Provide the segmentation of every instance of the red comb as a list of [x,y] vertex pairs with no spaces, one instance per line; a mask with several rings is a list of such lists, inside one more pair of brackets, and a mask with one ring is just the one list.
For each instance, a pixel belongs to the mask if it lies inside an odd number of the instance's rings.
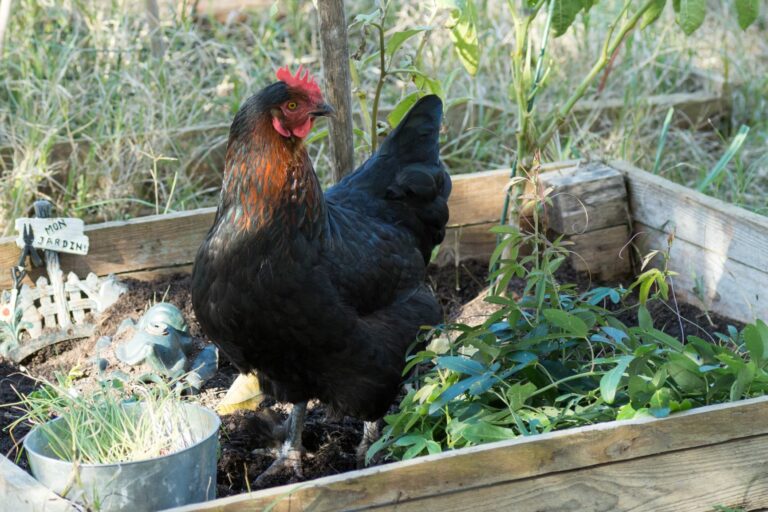
[[[288,67],[286,66],[277,70],[276,75],[277,79],[284,82],[289,86],[293,88],[302,89],[307,93],[311,95],[321,95],[320,88],[308,70],[304,70],[302,65],[300,65],[295,75],[292,75]],[[302,77],[302,72],[304,73]]]

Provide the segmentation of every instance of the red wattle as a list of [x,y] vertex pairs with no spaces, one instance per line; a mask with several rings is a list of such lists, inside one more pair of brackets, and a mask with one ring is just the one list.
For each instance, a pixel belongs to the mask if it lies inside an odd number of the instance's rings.
[[291,135],[290,131],[283,127],[280,121],[275,117],[273,117],[272,120],[272,124],[274,128],[277,132],[283,136],[288,138],[292,136]]
[[293,135],[297,137],[302,138],[306,137],[312,128],[313,119],[310,116],[303,124],[293,129]]

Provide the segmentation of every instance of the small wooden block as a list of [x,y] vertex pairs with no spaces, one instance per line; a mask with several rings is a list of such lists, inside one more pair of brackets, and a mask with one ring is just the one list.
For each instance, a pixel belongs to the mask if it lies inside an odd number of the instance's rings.
[[631,271],[631,261],[630,252],[627,247],[630,236],[630,231],[628,225],[621,225],[588,232],[583,234],[570,236],[569,240],[574,244],[568,248],[573,252],[569,260],[576,271],[586,271],[602,280],[611,280],[628,275]]
[[584,167],[574,167],[542,173],[538,178],[543,189],[550,187],[554,189],[549,196],[552,203],[546,212],[546,220],[549,228],[557,233],[569,235],[580,234],[626,223],[628,219],[627,194],[624,178],[621,172],[601,164],[594,164]]

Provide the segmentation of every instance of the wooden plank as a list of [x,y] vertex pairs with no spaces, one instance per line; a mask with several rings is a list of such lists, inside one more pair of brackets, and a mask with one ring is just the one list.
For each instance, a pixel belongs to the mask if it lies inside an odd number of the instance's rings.
[[[666,250],[668,236],[674,232],[670,264],[670,269],[680,274],[675,279],[675,291],[683,300],[743,322],[751,322],[757,318],[768,319],[768,222],[768,218],[745,210],[638,169],[624,162],[611,162],[611,166],[621,171],[626,176],[631,210],[636,232],[644,235],[635,240],[641,253],[645,254],[652,250]],[[698,297],[704,297],[704,304]]]
[[[90,253],[84,257],[61,254],[61,267],[82,277],[92,271],[100,277],[111,273],[140,278],[148,278],[154,275],[172,273],[162,270],[168,268],[179,268],[192,264],[199,246],[213,222],[215,208],[210,207],[164,215],[147,216],[127,221],[116,221],[86,226],[84,231],[90,241]],[[453,176],[454,185],[449,204],[451,210],[450,227],[472,225],[497,223],[508,180],[509,169],[502,169],[474,174]],[[466,239],[468,246],[460,254],[486,258],[493,249],[494,237],[484,228],[472,228],[463,233],[462,242]],[[0,289],[8,289],[11,285],[9,269],[16,264],[20,253],[13,237],[0,238]],[[545,171],[573,165],[573,160],[544,166]],[[31,272],[26,282],[31,283],[40,273],[39,269]]]
[[676,237],[763,272],[768,271],[768,217],[756,214],[639,169],[625,162],[615,161],[609,165],[622,172],[626,177],[632,217],[634,221],[658,230],[670,232],[674,226]]
[[712,511],[716,505],[735,507],[745,510],[768,506],[768,478],[765,471],[765,461],[768,456],[768,436],[764,435],[715,445],[665,453],[648,457],[549,475],[532,480],[525,480],[442,495],[425,500],[418,500],[371,508],[377,511],[422,512],[427,504],[430,510],[449,510],[457,512],[493,512],[503,510],[513,510],[518,512],[602,511],[623,512],[689,512]]
[[[85,257],[61,255],[61,267],[82,276],[92,272],[100,276],[136,271],[143,271],[189,264],[193,261],[196,251],[212,223],[215,213],[215,208],[204,208],[168,215],[159,215],[144,217],[127,221],[116,221],[86,226],[85,233],[90,238],[90,253]],[[19,253],[13,238],[2,238],[0,242],[0,269],[7,269],[16,264]],[[11,285],[10,274],[3,271],[0,275],[0,287],[6,288]]]
[[[730,100],[722,94],[703,91],[697,91],[688,93],[678,93],[649,96],[638,101],[638,105],[647,107],[658,112],[664,112],[673,107],[678,114],[677,126],[684,127],[704,128],[711,125],[707,121],[711,118],[716,121],[728,117],[732,107]],[[613,98],[611,99],[582,100],[577,103],[572,114],[582,118],[586,115],[603,114],[598,118],[615,117],[628,108],[626,98]]]
[[[679,274],[673,278],[674,290],[678,298],[685,302],[693,304],[706,311],[714,311],[720,314],[742,322],[753,322],[757,319],[768,320],[768,272],[761,272],[752,267],[677,237],[673,242],[670,255],[669,268]],[[637,222],[634,228],[637,235],[634,241],[642,254],[646,254],[652,250],[666,250],[668,233]],[[756,257],[768,257],[765,253]]]
[[546,216],[548,227],[558,233],[568,235],[579,234],[627,223],[628,215],[626,200],[627,195],[625,182],[621,173],[603,164],[596,163],[581,167],[575,166],[541,174],[539,178],[540,184],[544,189],[552,187],[553,191],[549,196],[551,203],[546,212]]
[[489,231],[493,226],[498,225],[498,220],[494,222],[484,223],[478,225],[453,227],[446,230],[446,236],[438,251],[434,264],[442,266],[460,261],[465,261],[471,259],[487,259],[493,251],[496,245],[496,235]]
[[[462,490],[479,489],[479,496],[491,486],[518,482],[533,492],[547,487],[539,484],[538,477],[551,478],[563,472],[595,468],[624,461],[633,461],[652,469],[655,465],[648,457],[695,449],[706,455],[707,448],[735,441],[768,436],[768,396],[734,403],[703,407],[661,419],[647,418],[605,423],[483,445],[301,483],[174,509],[175,512],[256,510],[272,505],[273,512],[311,510],[315,512],[348,510],[404,503],[415,499],[423,507],[429,504],[429,509],[440,510],[425,499]],[[668,484],[673,486],[675,481],[662,472],[657,474],[650,484],[647,478],[637,478],[632,486],[659,486],[653,494],[644,496],[644,500],[659,499]],[[764,466],[762,451],[752,462]],[[721,452],[717,452],[721,461],[732,462]],[[688,472],[695,473],[696,467],[686,466]],[[559,510],[592,510],[576,507]],[[721,464],[718,475],[723,478],[724,472]],[[710,486],[714,480],[707,477]],[[600,510],[613,510],[610,506]]]
[[603,280],[610,280],[629,275],[631,271],[631,252],[628,247],[630,232],[628,225],[624,224],[576,235],[572,235],[568,239],[573,245],[567,247],[571,253],[569,258],[574,269],[580,272],[587,272]]
[[4,456],[0,454],[0,509],[11,511],[48,512],[74,512],[78,509],[66,500],[60,497],[39,483],[35,479]]

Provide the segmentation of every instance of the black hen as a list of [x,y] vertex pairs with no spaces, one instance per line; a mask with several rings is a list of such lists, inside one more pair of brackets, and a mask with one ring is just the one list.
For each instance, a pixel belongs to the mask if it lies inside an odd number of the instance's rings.
[[305,401],[316,397],[337,413],[374,421],[383,415],[398,393],[406,352],[422,326],[439,323],[443,317],[437,301],[425,284],[425,269],[433,249],[444,238],[451,182],[439,159],[438,135],[443,105],[437,96],[422,97],[385,141],[375,155],[324,195],[302,142],[316,117],[330,112],[312,78],[280,71],[279,80],[249,99],[238,112],[231,127],[221,196],[215,222],[198,252],[193,271],[192,298],[196,316],[205,332],[242,373],[257,372],[263,391],[281,401],[294,402],[291,435],[283,454],[296,466]]

